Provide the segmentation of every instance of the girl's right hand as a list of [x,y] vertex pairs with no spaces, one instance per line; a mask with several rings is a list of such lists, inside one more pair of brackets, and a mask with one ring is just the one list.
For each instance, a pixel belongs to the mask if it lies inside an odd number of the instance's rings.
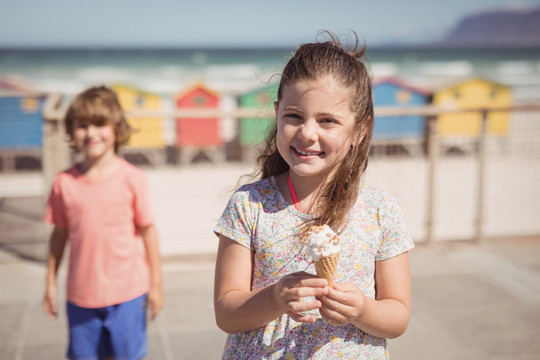
[[279,307],[289,316],[294,320],[298,322],[309,323],[314,323],[316,320],[315,316],[303,314],[303,312],[319,309],[322,305],[320,301],[316,299],[313,301],[302,301],[302,298],[311,297],[321,297],[327,295],[328,291],[328,284],[327,280],[319,278],[314,275],[303,272],[297,272],[285,276],[278,281],[274,287],[274,298]]

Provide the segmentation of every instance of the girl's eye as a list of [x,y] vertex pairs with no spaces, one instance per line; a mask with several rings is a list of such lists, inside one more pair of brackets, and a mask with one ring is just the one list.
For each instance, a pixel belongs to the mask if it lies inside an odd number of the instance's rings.
[[302,120],[302,118],[299,114],[293,113],[287,113],[283,115],[283,118],[288,119],[290,121],[297,121]]
[[300,115],[299,115],[295,113],[287,113],[283,115],[284,117],[299,118],[300,118]]
[[337,122],[334,119],[330,118],[324,118],[320,120],[320,123],[322,124],[329,125],[334,124]]

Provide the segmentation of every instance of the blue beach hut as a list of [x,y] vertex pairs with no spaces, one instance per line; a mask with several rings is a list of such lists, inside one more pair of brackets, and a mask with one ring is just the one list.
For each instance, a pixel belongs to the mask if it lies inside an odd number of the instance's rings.
[[42,143],[43,130],[42,132],[43,119],[41,112],[44,103],[45,97],[40,95],[14,95],[8,96],[4,95],[0,95],[0,150],[40,150]]
[[3,160],[3,169],[14,167],[12,161],[18,157],[22,156],[39,157],[43,143],[43,120],[42,111],[46,98],[44,94],[21,89],[10,85],[5,82],[0,82],[0,156]]
[[[415,115],[391,116],[379,116],[375,115],[374,121],[373,142],[381,144],[401,144],[406,146],[421,144],[424,140],[426,132],[426,121],[425,116]],[[422,106],[428,103],[430,99],[429,93],[421,89],[406,84],[402,81],[396,78],[388,78],[374,83],[373,87],[374,107],[415,107]]]

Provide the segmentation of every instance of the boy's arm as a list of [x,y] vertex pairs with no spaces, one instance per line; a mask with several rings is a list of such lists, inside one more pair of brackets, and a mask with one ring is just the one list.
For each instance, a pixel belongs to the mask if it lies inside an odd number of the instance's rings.
[[160,312],[163,306],[164,299],[163,298],[162,283],[161,260],[159,248],[157,230],[153,224],[149,226],[143,227],[140,230],[145,249],[147,262],[149,267],[150,275],[150,289],[148,295],[148,301],[150,308],[152,319],[154,319]]
[[58,271],[63,255],[67,239],[67,228],[60,226],[55,226],[49,241],[49,248],[47,269],[45,294],[43,302],[44,309],[47,315],[53,319],[57,317],[57,293],[56,280]]

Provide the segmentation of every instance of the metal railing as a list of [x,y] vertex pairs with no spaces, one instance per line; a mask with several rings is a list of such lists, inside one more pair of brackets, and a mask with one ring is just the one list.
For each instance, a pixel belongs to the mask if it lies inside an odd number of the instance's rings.
[[[423,151],[415,155],[401,156],[386,156],[374,155],[368,168],[367,180],[395,195],[404,209],[414,237],[428,244],[443,240],[465,239],[480,242],[493,237],[540,235],[540,225],[536,225],[540,212],[540,153],[540,104],[527,104],[500,108],[444,108],[433,106],[399,108],[379,107],[375,109],[375,116],[412,116],[421,115],[426,117],[426,135],[423,141]],[[70,160],[69,151],[65,143],[64,129],[62,120],[65,110],[61,103],[61,95],[51,94],[44,108],[45,125],[42,159],[43,188],[48,189],[53,175],[67,166]],[[481,124],[478,136],[451,139],[458,148],[463,140],[469,147],[455,156],[445,145],[449,140],[437,130],[440,116],[449,113],[481,114]],[[195,118],[215,117],[220,118],[266,118],[275,116],[273,111],[256,109],[216,110],[177,109],[167,112],[136,111],[128,113],[128,117]],[[488,131],[489,114],[494,112],[507,112],[510,116],[510,130],[505,136],[494,136]],[[373,142],[375,145],[388,146],[393,144]],[[399,145],[399,139],[391,142]]]

